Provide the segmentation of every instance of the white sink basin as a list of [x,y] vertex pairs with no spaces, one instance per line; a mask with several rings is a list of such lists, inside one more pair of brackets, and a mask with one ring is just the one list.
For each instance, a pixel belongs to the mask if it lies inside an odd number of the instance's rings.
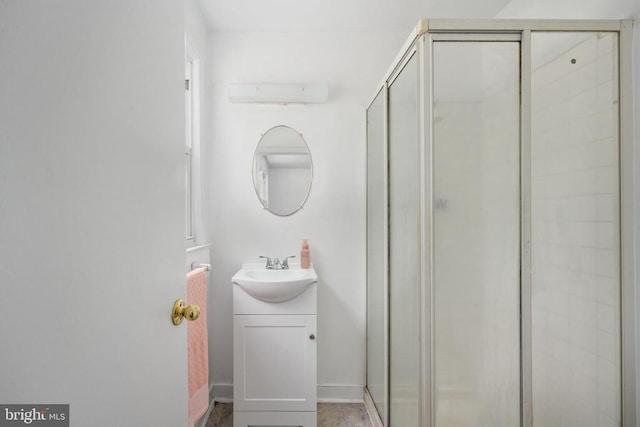
[[318,278],[314,268],[304,269],[300,268],[299,264],[292,264],[290,269],[284,270],[267,270],[264,263],[245,263],[239,271],[232,277],[232,282],[253,297],[261,301],[277,303],[287,301],[293,299],[304,291],[313,283],[317,282]]

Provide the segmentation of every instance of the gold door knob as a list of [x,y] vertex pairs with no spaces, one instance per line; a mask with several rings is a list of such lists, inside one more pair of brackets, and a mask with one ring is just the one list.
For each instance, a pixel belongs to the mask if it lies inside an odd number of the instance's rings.
[[183,299],[179,299],[174,302],[172,313],[172,320],[174,325],[180,325],[184,317],[189,321],[193,321],[199,318],[200,312],[200,308],[196,305],[192,304],[187,306]]

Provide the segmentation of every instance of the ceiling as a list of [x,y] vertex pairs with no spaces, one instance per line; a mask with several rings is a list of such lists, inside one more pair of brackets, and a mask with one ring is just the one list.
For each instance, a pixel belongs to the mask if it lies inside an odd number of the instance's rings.
[[408,33],[421,17],[440,18],[545,18],[568,19],[608,19],[625,18],[640,15],[640,0],[230,0],[196,0],[210,29],[214,31],[270,32],[307,31],[403,31]]

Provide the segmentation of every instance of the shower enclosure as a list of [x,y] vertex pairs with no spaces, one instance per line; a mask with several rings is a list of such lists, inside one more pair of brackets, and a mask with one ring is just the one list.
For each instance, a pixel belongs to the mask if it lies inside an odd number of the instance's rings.
[[382,82],[367,112],[367,404],[377,412],[383,425],[394,427],[507,427],[636,426],[632,171],[630,21],[421,20]]

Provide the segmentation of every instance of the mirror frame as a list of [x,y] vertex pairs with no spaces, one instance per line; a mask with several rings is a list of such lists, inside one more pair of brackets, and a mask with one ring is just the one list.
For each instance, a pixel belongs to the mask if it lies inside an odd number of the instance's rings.
[[[303,209],[304,206],[309,198],[313,182],[314,174],[313,160],[309,146],[302,133],[291,127],[286,125],[277,125],[270,128],[262,134],[258,142],[254,151],[251,164],[252,174],[252,185],[257,198],[264,210],[266,210],[272,214],[281,217],[288,217]],[[256,187],[255,180],[256,179],[255,175],[256,167],[255,169],[256,156],[261,143],[268,134],[276,128],[286,128],[297,134],[300,139],[306,148],[309,159],[310,171],[311,175],[310,176],[307,190],[305,196],[295,209],[288,213],[278,213],[265,206],[260,196]]]

